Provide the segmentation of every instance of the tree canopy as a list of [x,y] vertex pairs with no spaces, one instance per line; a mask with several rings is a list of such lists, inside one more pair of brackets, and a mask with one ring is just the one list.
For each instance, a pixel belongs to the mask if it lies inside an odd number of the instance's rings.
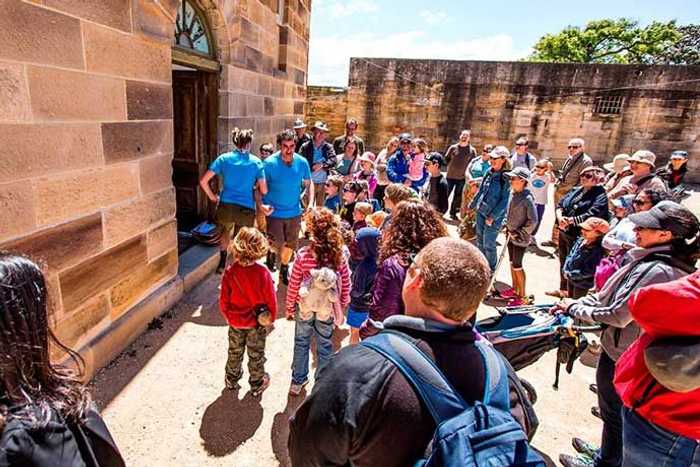
[[558,33],[545,35],[535,44],[533,53],[527,60],[551,62],[596,63],[647,64],[700,64],[700,25],[677,26],[676,21],[662,22],[654,22],[646,26],[640,26],[638,22],[626,18],[591,21],[583,28],[571,25]]

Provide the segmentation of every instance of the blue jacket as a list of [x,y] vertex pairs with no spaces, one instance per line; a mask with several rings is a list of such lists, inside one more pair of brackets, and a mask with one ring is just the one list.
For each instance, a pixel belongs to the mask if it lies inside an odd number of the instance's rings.
[[[408,158],[399,148],[395,154],[388,159],[387,164],[387,176],[392,183],[404,183],[406,179],[405,175],[409,173],[409,161],[410,155]],[[412,183],[412,188],[417,191],[424,185],[428,177],[428,172],[424,168],[422,179]]]
[[[328,172],[336,168],[337,161],[337,157],[332,145],[327,142],[323,142],[320,147],[321,153],[322,151],[323,160],[322,164],[324,169]],[[306,158],[310,168],[312,168],[314,164],[314,144],[313,139],[304,143],[300,148],[299,154]]]
[[596,269],[604,255],[604,250],[599,239],[591,245],[586,245],[583,238],[579,237],[574,244],[565,260],[563,268],[563,273],[566,279],[579,288],[586,288],[590,289],[594,287],[594,278]]
[[493,169],[489,169],[485,175],[474,198],[470,204],[470,209],[476,209],[478,214],[482,215],[487,218],[491,217],[497,225],[501,224],[506,214],[510,195],[510,184],[503,171],[494,172]]

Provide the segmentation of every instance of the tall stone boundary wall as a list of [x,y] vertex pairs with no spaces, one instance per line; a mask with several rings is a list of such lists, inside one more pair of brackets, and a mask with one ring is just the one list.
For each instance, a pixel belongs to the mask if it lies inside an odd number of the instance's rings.
[[[381,148],[390,136],[406,130],[427,138],[436,150],[443,151],[456,140],[461,128],[472,128],[473,144],[492,143],[512,147],[516,136],[528,135],[533,153],[562,162],[568,140],[577,135],[586,139],[588,153],[598,162],[608,161],[616,154],[646,148],[655,152],[663,165],[673,149],[687,150],[690,155],[690,178],[700,182],[700,66],[654,66],[563,64],[504,62],[352,58],[350,68],[347,114],[360,120],[359,133],[374,151]],[[608,96],[623,97],[620,115],[595,114],[596,99]],[[317,102],[306,107],[321,108]]]
[[[163,290],[172,290],[178,268],[175,191],[172,185],[173,130],[171,41],[178,0],[0,0],[0,131],[0,249],[27,254],[41,264],[48,280],[51,325],[63,344],[82,350],[88,361],[88,374],[105,364],[136,336],[127,322],[137,322],[145,299]],[[308,0],[285,1],[284,22],[278,25],[277,0],[201,0],[198,5],[205,12],[214,32],[219,63],[219,147],[226,150],[232,125],[255,128],[259,141],[272,140],[272,135],[304,112],[310,6]],[[161,297],[148,311],[156,315],[173,302]]]
[[317,121],[324,121],[330,128],[329,139],[332,139],[340,135],[344,134],[346,120],[350,117],[347,112],[347,103],[348,92],[347,88],[330,87],[320,86],[307,86],[307,92],[305,114],[305,121],[309,128]]

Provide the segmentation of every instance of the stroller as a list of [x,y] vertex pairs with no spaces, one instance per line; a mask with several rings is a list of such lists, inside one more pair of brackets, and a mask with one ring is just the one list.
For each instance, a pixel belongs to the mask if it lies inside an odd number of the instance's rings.
[[[504,355],[516,371],[526,367],[534,363],[550,350],[557,349],[557,360],[553,387],[557,391],[561,365],[565,363],[567,374],[572,372],[574,362],[585,350],[588,344],[587,340],[583,333],[601,330],[600,326],[577,326],[573,318],[563,315],[551,315],[547,312],[553,305],[532,305],[498,308],[499,316],[482,319],[476,323],[476,330],[494,345],[499,352]],[[533,403],[536,399],[536,394],[528,383],[526,387]]]

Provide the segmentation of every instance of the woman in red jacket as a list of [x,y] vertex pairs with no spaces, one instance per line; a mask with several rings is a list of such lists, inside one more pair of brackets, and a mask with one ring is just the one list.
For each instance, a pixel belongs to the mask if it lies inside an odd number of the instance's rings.
[[672,467],[700,467],[700,376],[698,370],[700,361],[700,271],[675,281],[642,288],[629,299],[629,311],[644,332],[620,358],[616,364],[615,387],[623,402],[623,467],[659,466]]

